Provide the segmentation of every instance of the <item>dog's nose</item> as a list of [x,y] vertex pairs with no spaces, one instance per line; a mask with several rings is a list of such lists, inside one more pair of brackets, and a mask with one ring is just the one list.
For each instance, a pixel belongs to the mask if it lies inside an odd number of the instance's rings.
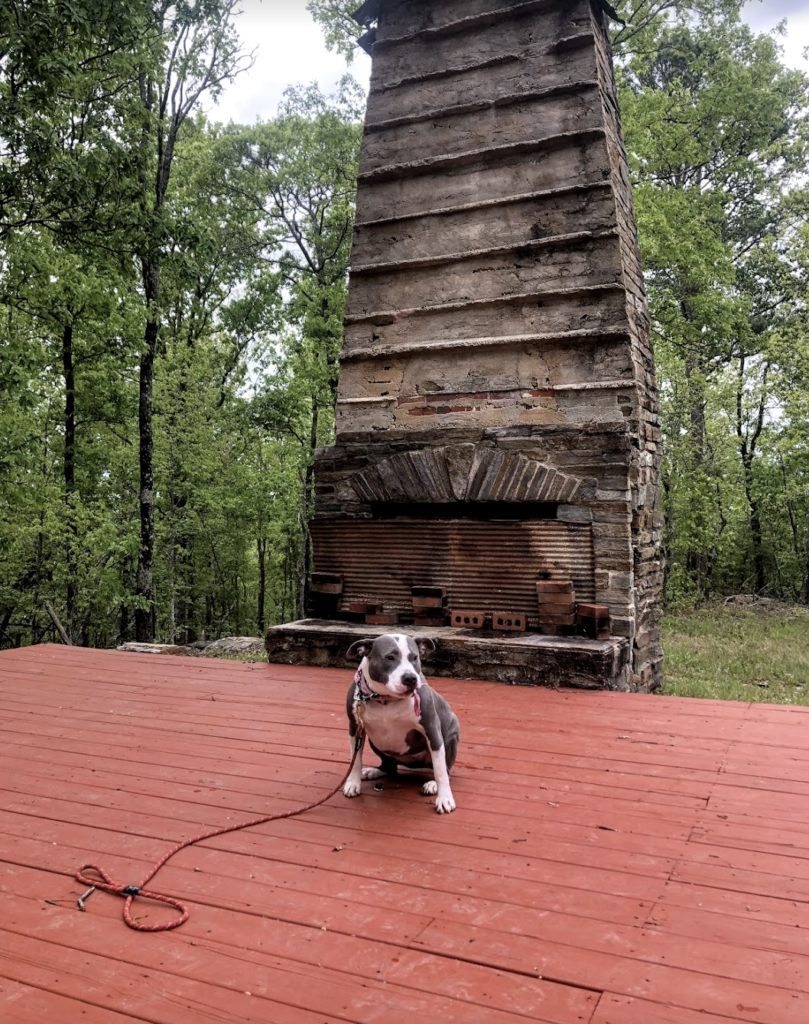
[[415,690],[418,683],[418,678],[414,673],[409,673],[402,676],[401,681],[407,688],[409,690]]

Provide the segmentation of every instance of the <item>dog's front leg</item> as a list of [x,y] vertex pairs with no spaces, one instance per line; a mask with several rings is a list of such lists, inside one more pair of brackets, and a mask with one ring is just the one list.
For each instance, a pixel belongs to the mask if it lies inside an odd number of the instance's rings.
[[450,785],[450,779],[446,761],[445,748],[443,744],[438,749],[431,749],[431,755],[434,778],[434,782],[425,784],[422,791],[427,795],[436,794],[435,808],[438,813],[448,813],[453,811],[456,806]]
[[[365,739],[364,735],[359,741],[359,746],[357,746],[357,737],[351,737],[350,742],[350,754],[354,759],[351,771],[344,785],[343,790],[344,796],[349,798],[359,796],[361,792],[362,770],[362,756]],[[354,756],[356,748],[356,756]]]

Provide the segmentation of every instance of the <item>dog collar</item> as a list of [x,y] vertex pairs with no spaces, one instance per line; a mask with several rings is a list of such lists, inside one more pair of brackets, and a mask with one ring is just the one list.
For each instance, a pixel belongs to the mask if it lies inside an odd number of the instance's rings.
[[391,698],[388,698],[371,689],[366,682],[361,665],[355,675],[354,681],[356,689],[355,696],[355,700],[362,704],[375,700],[381,703],[387,704]]
[[[387,704],[393,701],[403,699],[391,696],[387,697],[371,689],[368,685],[365,679],[361,664],[354,677],[355,691],[355,701],[360,704],[364,705],[372,701],[376,701],[383,704]],[[414,711],[417,718],[419,718],[421,713],[421,703],[418,689],[422,684],[420,680],[412,695],[414,699]]]

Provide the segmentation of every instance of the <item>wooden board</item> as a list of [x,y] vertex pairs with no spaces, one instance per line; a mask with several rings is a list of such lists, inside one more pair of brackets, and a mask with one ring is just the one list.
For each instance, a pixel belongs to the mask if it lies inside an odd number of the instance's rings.
[[[142,935],[124,927],[119,899],[97,891],[78,914],[74,870],[92,860],[131,885],[173,844],[202,830],[296,807],[328,792],[340,779],[348,759],[343,700],[352,670],[240,664],[47,646],[0,654],[0,1018],[13,1024],[83,1019],[94,1024],[274,1021],[283,1024],[410,1024],[415,1015],[453,1022],[580,1024],[805,1024],[809,982],[809,752],[804,709],[592,692],[557,692],[443,679],[436,683],[460,715],[463,739],[453,781],[458,811],[438,817],[412,777],[365,784],[362,798],[348,802],[339,794],[311,813],[219,837],[182,852],[159,872],[153,886],[190,903],[191,919],[175,932]],[[166,911],[140,900],[135,915],[161,921]]]

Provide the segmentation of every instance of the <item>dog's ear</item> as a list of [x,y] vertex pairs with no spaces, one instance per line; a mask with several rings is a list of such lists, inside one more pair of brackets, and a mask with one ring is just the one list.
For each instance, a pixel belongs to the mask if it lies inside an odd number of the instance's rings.
[[420,657],[424,657],[435,650],[435,644],[433,640],[427,637],[415,637],[414,641],[418,649]]
[[374,638],[367,638],[355,642],[350,646],[346,654],[347,660],[354,660],[359,661],[369,652],[374,641]]

